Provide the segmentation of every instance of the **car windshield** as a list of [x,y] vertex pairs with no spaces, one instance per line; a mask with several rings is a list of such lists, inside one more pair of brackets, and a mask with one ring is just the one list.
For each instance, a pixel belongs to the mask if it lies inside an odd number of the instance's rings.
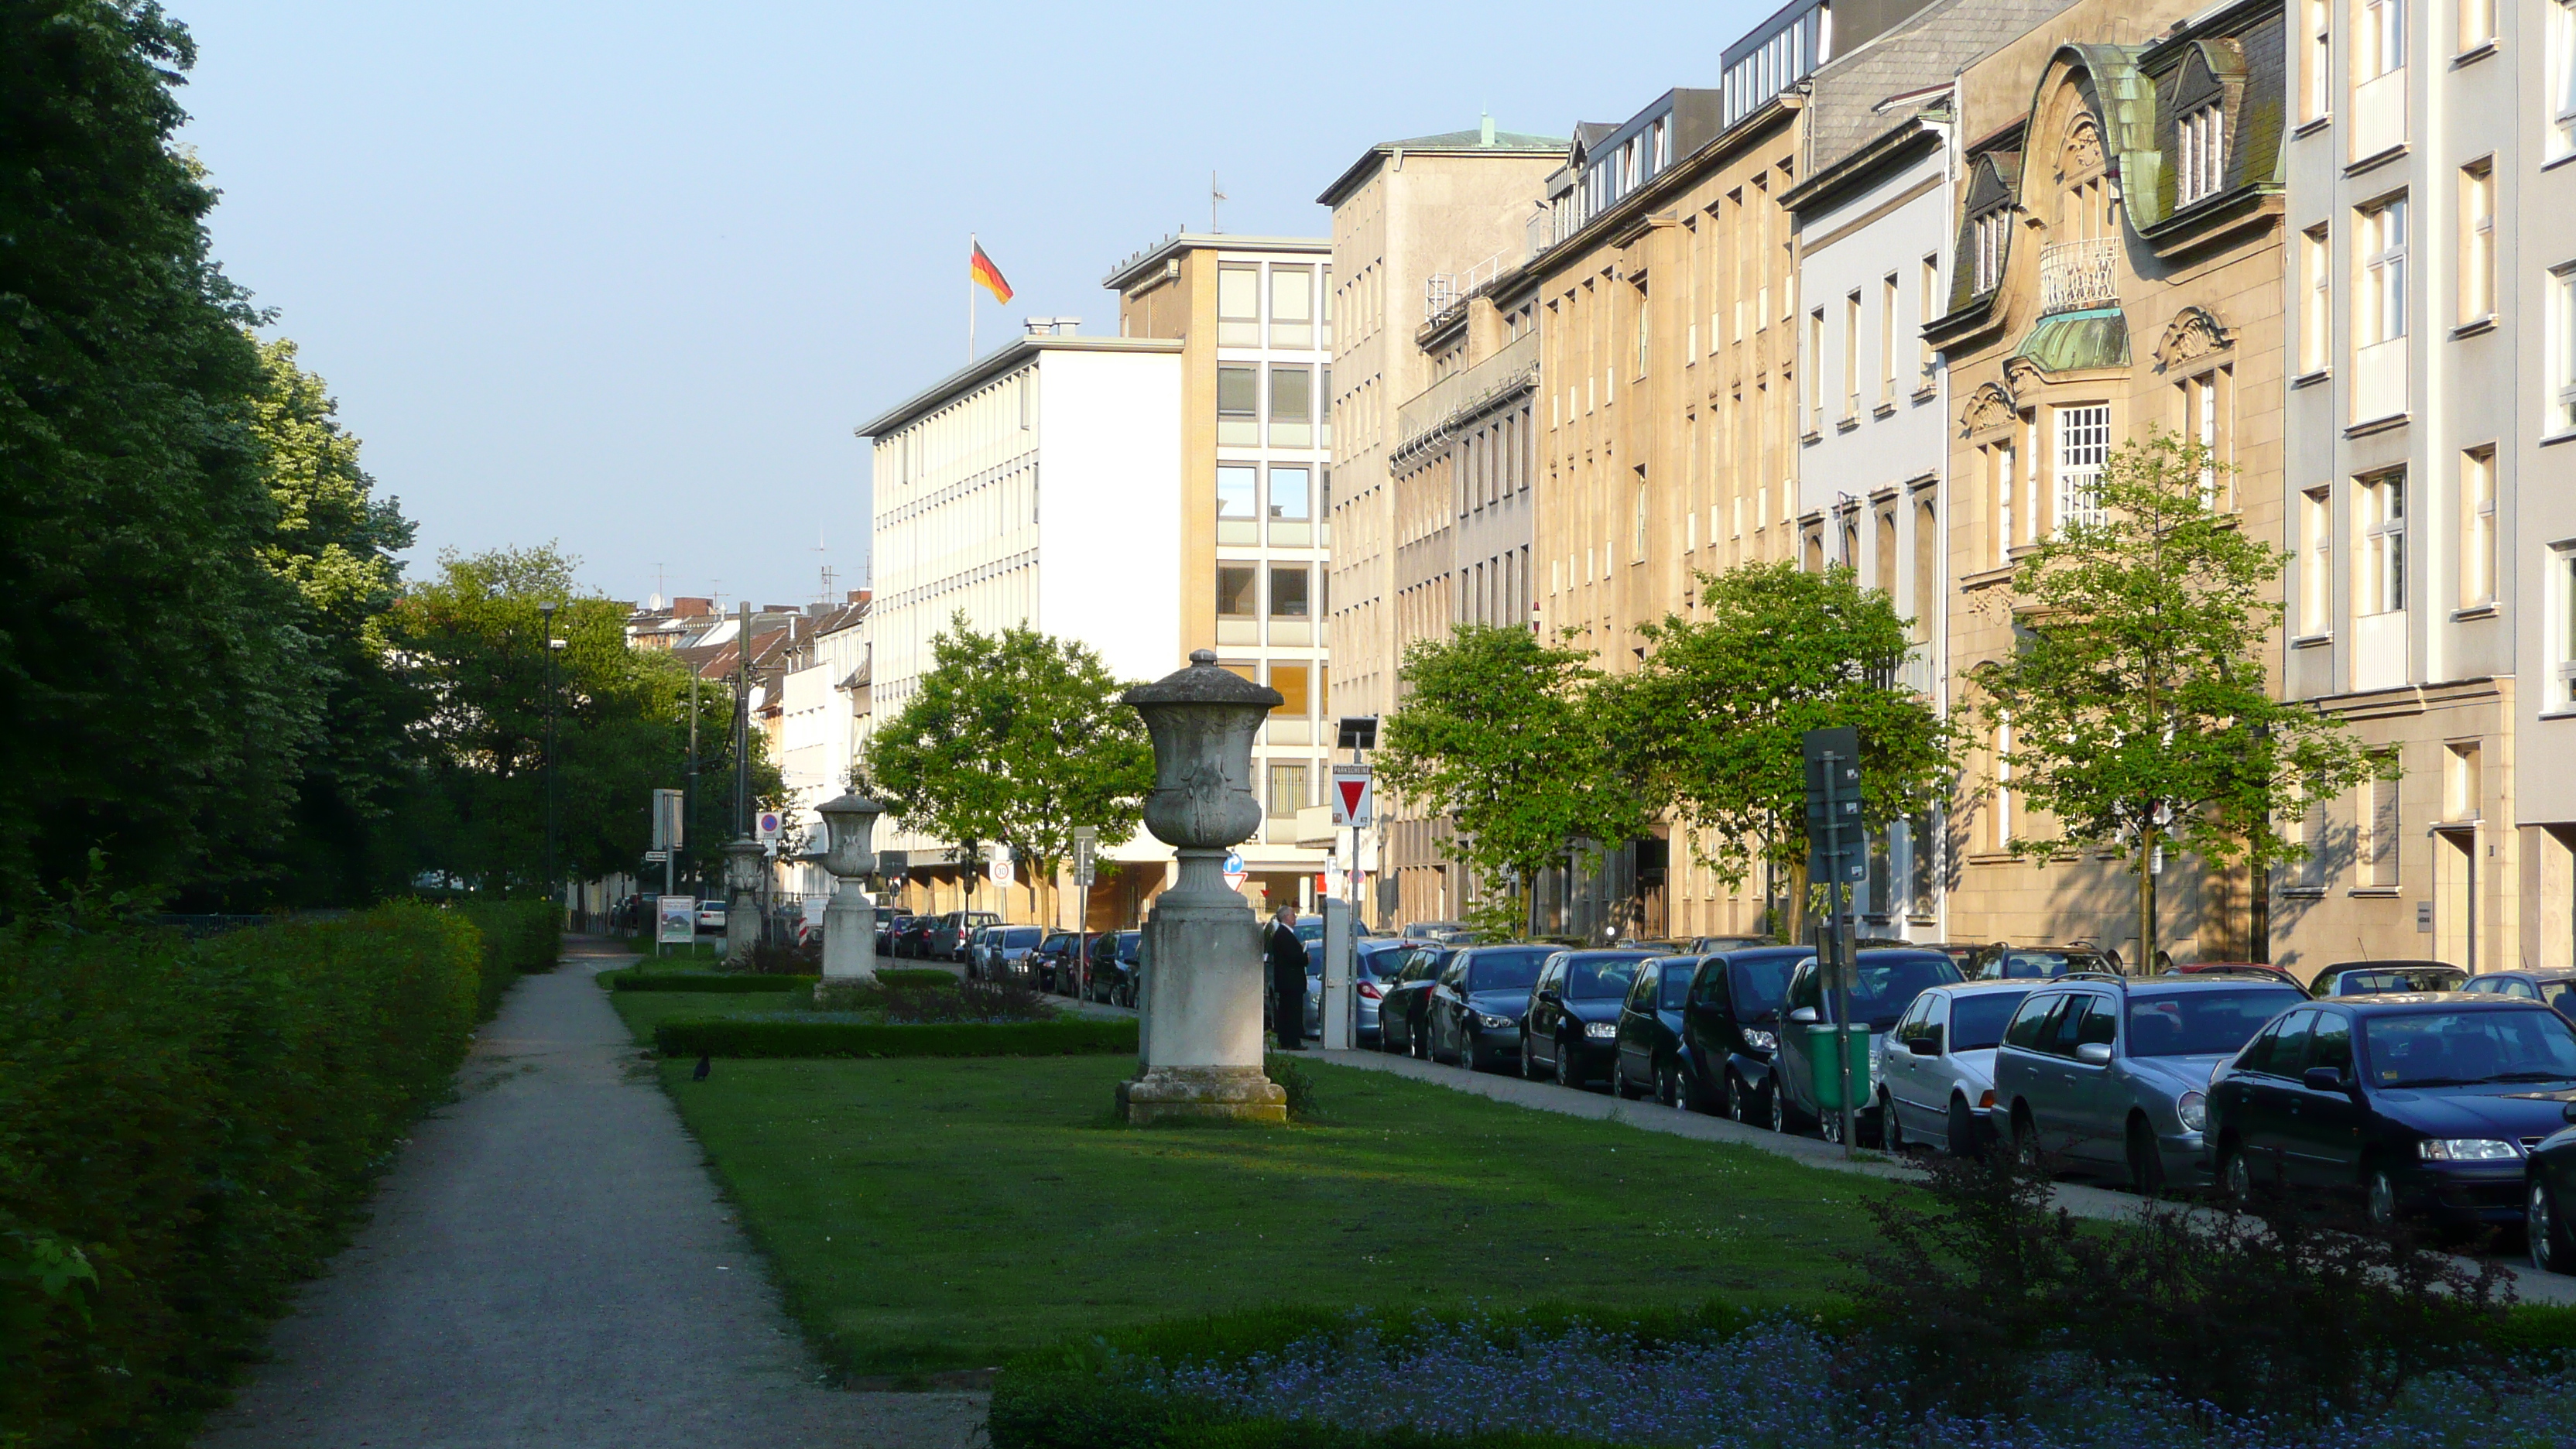
[[2538,987],[2543,1001],[2563,1014],[2576,1016],[2576,980],[2542,981]]
[[1526,990],[1533,986],[1543,964],[1554,951],[1552,947],[1536,946],[1517,948],[1486,948],[1476,950],[1470,958],[1465,983],[1469,992]]
[[1407,953],[1404,949],[1390,945],[1372,949],[1364,948],[1356,953],[1355,979],[1362,981],[1377,981],[1390,978],[1400,969]]
[[1039,940],[1042,933],[1040,928],[1029,927],[1025,928],[1010,928],[996,932],[1002,945],[1009,947],[1034,946]]
[[2553,1011],[2489,1009],[2417,1012],[2366,1016],[2362,1024],[2362,1046],[2370,1081],[2382,1088],[2447,1086],[2498,1083],[2554,1083],[2576,1080],[2576,1030]]
[[2027,995],[2027,991],[1991,990],[1953,996],[1948,1048],[1952,1052],[1995,1048],[2000,1042],[2004,1026]]
[[1792,954],[1774,958],[1730,962],[1727,968],[1730,998],[1736,1020],[1749,1021],[1776,1014],[1780,1009],[1788,981],[1800,959]]
[[1137,959],[1141,944],[1141,932],[1121,932],[1118,937],[1116,949],[1119,959],[1123,962],[1133,963]]
[[1661,1010],[1680,1011],[1687,1003],[1689,987],[1696,972],[1696,963],[1686,961],[1668,964],[1662,969],[1658,1005]]
[[2131,998],[2128,1010],[2128,1054],[2133,1057],[2170,1057],[2233,1054],[2278,1013],[2306,998],[2295,989],[2283,987],[2250,987],[2239,990],[2178,992]]
[[2055,979],[2073,971],[2106,970],[2104,959],[2092,954],[2059,950],[2017,950],[2005,951],[1999,960],[1988,965],[1987,973],[1990,977],[2004,979]]
[[2466,981],[2466,973],[2449,967],[2415,967],[2343,972],[2334,978],[2330,995],[2341,996],[2456,990]]
[[1647,958],[1642,955],[1606,955],[1583,953],[1570,957],[1563,994],[1569,999],[1594,999],[1625,996],[1633,982],[1637,964]]
[[1961,980],[1957,967],[1945,956],[1934,954],[1892,954],[1871,959],[1871,953],[1864,953],[1854,970],[1850,991],[1851,1020],[1868,1023],[1872,1030],[1887,1030],[1921,992],[1932,986]]

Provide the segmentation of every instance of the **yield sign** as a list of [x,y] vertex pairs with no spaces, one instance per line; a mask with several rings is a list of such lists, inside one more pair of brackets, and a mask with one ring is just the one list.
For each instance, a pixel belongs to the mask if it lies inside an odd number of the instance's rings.
[[1366,828],[1372,824],[1373,806],[1372,768],[1364,764],[1334,764],[1331,768],[1331,797],[1332,823],[1335,828]]

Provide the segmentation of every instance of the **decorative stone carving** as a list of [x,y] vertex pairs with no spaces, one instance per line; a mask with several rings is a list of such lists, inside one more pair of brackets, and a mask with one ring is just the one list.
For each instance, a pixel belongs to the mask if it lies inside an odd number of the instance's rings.
[[838,884],[825,909],[822,977],[873,980],[876,973],[874,906],[857,882],[876,868],[871,835],[884,806],[851,791],[816,808],[827,831],[827,845],[821,860]]
[[2034,361],[2027,357],[2017,355],[2008,359],[2005,364],[2006,384],[2015,396],[2023,390],[2046,385],[2048,380],[2047,373]]
[[2081,177],[2102,169],[2104,162],[2104,150],[2098,127],[2090,115],[2080,115],[2071,126],[2061,154],[2060,170],[2062,175],[2069,178]]
[[2233,335],[2212,313],[2198,306],[2186,306],[2168,326],[2154,351],[2158,372],[2164,371],[2231,348],[2233,344]]
[[1998,383],[1988,382],[1978,386],[1972,393],[1961,415],[1962,435],[1969,435],[2012,424],[2018,418],[2018,408],[2012,393]]
[[1251,744],[1269,712],[1283,701],[1280,693],[1217,667],[1214,651],[1194,651],[1189,667],[1122,696],[1144,717],[1156,755],[1156,786],[1142,807],[1147,827],[1179,855],[1179,880],[1158,897],[1144,928],[1139,1075],[1119,1088],[1120,1113],[1131,1123],[1213,1117],[1285,1122],[1285,1094],[1262,1070],[1262,943],[1258,921],[1242,896],[1224,884],[1223,859],[1228,850],[1257,831],[1264,814],[1251,789]]

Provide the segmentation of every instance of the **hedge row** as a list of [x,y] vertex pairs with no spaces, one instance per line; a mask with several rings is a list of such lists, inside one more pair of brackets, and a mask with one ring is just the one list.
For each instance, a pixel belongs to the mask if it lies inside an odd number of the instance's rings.
[[901,987],[954,987],[962,984],[962,978],[956,973],[938,968],[900,967],[887,967],[876,970],[876,980],[883,985]]
[[0,1443],[16,1449],[182,1443],[199,1412],[225,1399],[231,1378],[295,1282],[318,1269],[411,1123],[444,1096],[478,1019],[485,945],[467,913],[399,903],[327,921],[282,923],[195,941],[155,928],[25,923],[0,934]]
[[739,1018],[683,1018],[663,1022],[656,1028],[655,1043],[665,1056],[784,1057],[1036,1056],[1131,1053],[1138,1049],[1138,1024],[1132,1020],[1064,1019],[1038,1022],[897,1024],[827,1021],[748,1020]]
[[787,993],[811,990],[819,978],[811,975],[775,975],[746,973],[680,972],[646,974],[631,969],[598,973],[597,981],[615,992],[668,992],[734,994]]
[[519,975],[552,970],[561,958],[561,912],[552,902],[541,900],[457,901],[449,907],[473,922],[483,939],[480,1016],[487,1020],[498,1008],[501,998]]

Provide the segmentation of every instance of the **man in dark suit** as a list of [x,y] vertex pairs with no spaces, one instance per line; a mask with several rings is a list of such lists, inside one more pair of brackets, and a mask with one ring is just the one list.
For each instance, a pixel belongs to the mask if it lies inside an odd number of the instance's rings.
[[1307,949],[1295,931],[1297,916],[1293,906],[1281,906],[1266,934],[1265,954],[1271,977],[1274,1028],[1281,1051],[1302,1051],[1303,1010],[1306,985]]

